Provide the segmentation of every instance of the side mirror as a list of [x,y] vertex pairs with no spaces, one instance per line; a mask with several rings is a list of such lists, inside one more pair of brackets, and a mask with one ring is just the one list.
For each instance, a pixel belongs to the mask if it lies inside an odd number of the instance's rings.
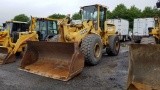
[[81,15],[82,14],[82,10],[79,10],[79,14]]
[[3,23],[3,27],[6,27],[6,23]]

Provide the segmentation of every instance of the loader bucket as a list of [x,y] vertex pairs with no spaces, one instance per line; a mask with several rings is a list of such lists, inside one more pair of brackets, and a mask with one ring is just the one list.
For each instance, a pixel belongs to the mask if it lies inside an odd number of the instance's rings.
[[67,81],[73,77],[81,72],[84,66],[84,57],[79,51],[78,44],[76,43],[72,43],[54,42],[44,42],[32,41],[28,41],[27,44],[27,50],[24,55],[21,62],[20,69],[31,73],[56,79],[60,80]]
[[9,47],[2,47],[4,46],[0,47],[0,64],[5,64],[13,62],[16,60],[16,56],[13,54],[8,53]]
[[130,58],[129,65],[129,70],[127,86],[127,90],[160,90],[160,45],[154,44],[130,44],[129,47]]

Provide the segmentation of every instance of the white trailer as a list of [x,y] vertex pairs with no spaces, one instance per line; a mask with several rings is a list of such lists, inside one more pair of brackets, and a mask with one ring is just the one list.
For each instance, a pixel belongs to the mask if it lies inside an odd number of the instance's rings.
[[135,42],[140,42],[141,38],[144,37],[148,37],[149,35],[149,30],[150,28],[154,28],[155,26],[155,22],[154,18],[136,18],[138,19],[134,19],[133,34],[133,36],[132,37]]
[[106,21],[113,23],[114,24],[116,28],[116,32],[118,35],[121,41],[125,41],[129,39],[129,21],[124,19],[109,19]]

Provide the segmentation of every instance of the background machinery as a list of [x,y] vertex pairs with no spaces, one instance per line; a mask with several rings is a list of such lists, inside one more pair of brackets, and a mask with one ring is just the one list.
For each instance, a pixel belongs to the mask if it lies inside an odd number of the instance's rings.
[[19,53],[25,50],[26,46],[26,41],[38,41],[49,40],[49,38],[53,37],[53,35],[58,33],[57,28],[57,22],[54,20],[47,18],[39,18],[35,17],[31,18],[31,24],[29,28],[30,29],[26,31],[22,30],[22,32],[20,31],[16,31],[16,28],[14,33],[14,29],[10,28],[10,24],[8,23],[6,23],[7,27],[7,30],[3,32],[3,37],[5,33],[7,36],[2,40],[4,41],[2,46],[0,46],[0,63],[2,64],[11,63],[9,62],[14,62],[16,59],[15,54],[18,53]]
[[27,22],[13,21],[6,21],[6,23],[3,23],[3,29],[4,30],[0,31],[0,44],[3,45],[6,43],[4,41],[7,36],[8,38],[7,34],[8,35],[12,38],[12,42],[16,42],[18,37],[16,36],[18,35],[17,32],[21,32],[26,31],[29,29],[29,24],[28,26]]
[[[129,67],[129,71],[127,85],[127,90],[160,90],[160,69],[159,64],[160,66],[160,56],[159,58],[160,50],[159,40],[160,38],[160,21],[158,17],[155,17],[156,24],[155,28],[153,28],[149,29],[149,33],[150,37],[146,38],[142,38],[141,43],[142,44],[130,44],[129,48],[130,56]],[[157,5],[158,9],[160,7],[160,3],[158,0]]]
[[106,6],[96,4],[94,5],[85,6],[81,7],[80,13],[82,14],[82,24],[74,25],[70,23],[70,21],[69,17],[66,18],[59,23],[58,24],[58,28],[59,34],[54,36],[51,40],[50,42],[44,42],[28,41],[27,43],[28,47],[26,52],[23,58],[22,59],[21,66],[21,70],[40,75],[52,78],[61,80],[66,81],[70,79],[76,75],[81,72],[84,66],[84,62],[89,65],[96,65],[100,62],[102,55],[102,49],[106,49],[106,54],[114,56],[118,55],[120,46],[119,38],[118,37],[115,33],[115,26],[112,24],[106,21],[106,13],[107,9]]

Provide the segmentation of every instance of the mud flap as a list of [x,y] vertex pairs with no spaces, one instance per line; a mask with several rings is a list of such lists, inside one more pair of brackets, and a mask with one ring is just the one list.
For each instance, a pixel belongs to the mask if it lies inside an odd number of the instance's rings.
[[0,64],[5,64],[10,63],[16,61],[16,56],[13,54],[9,54],[8,52],[9,48],[5,47],[1,46],[3,47],[0,47]]
[[160,45],[154,44],[130,44],[129,47],[130,54],[129,69],[128,79],[127,86],[127,90],[160,90],[160,54]]
[[27,44],[27,50],[24,55],[21,62],[20,69],[25,71],[43,76],[44,76],[60,80],[67,81],[73,77],[81,72],[84,66],[84,57],[79,51],[78,44],[76,43],[72,43],[54,42],[44,42],[32,41],[28,41]]

